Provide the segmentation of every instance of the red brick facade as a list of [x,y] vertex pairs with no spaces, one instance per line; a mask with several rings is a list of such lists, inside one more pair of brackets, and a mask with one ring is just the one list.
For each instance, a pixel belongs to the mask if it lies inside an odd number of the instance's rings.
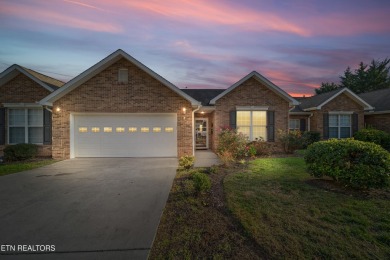
[[[57,107],[62,108],[60,112],[53,112],[53,120],[52,125],[53,133],[53,158],[70,158],[70,114],[78,112],[86,113],[90,112],[97,113],[177,113],[177,125],[178,157],[182,156],[186,154],[192,154],[193,150],[192,137],[192,110],[191,103],[125,59],[121,59],[86,82],[53,103],[54,111]],[[119,69],[128,69],[129,80],[128,83],[118,83],[118,73]],[[185,106],[186,114],[182,113]]]
[[313,111],[313,115],[310,120],[310,127],[311,131],[317,131],[321,133],[321,137],[323,134],[323,117],[324,113],[332,112],[345,111],[353,112],[358,114],[358,130],[362,129],[364,126],[364,108],[345,94],[341,94],[322,107],[322,109]]
[[[43,98],[52,93],[28,77],[21,73],[14,78],[0,87],[0,107],[3,107],[3,103],[37,103]],[[39,145],[38,155],[51,157],[51,145]],[[4,145],[0,145],[0,155],[3,155],[3,150],[5,147]],[[7,112],[5,117],[6,121],[6,125],[8,125],[7,118],[8,120],[8,114]],[[6,136],[8,136],[8,129],[6,126]]]
[[288,129],[289,107],[289,102],[278,95],[268,87],[264,85],[252,77],[222,97],[216,102],[215,107],[214,130],[212,137],[214,141],[213,149],[215,150],[217,145],[217,137],[221,127],[229,126],[229,115],[230,111],[236,110],[236,106],[267,106],[269,111],[275,111],[275,131],[276,143],[278,140],[278,130],[287,131]]
[[376,128],[376,129],[388,132],[389,134],[390,132],[390,113],[386,113],[388,114],[377,114],[367,115],[367,113],[364,117],[365,121],[365,126],[370,127]]

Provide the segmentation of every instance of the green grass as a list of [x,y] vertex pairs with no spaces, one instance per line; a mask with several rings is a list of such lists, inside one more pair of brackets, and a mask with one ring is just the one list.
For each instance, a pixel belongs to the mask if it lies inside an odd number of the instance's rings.
[[18,172],[29,170],[51,164],[57,162],[56,160],[48,159],[44,159],[46,160],[33,161],[21,162],[17,162],[5,164],[0,164],[0,176],[6,175]]
[[[247,231],[271,258],[314,259],[312,258],[331,259],[390,259],[390,202],[388,198],[379,196],[358,196],[346,193],[337,193],[309,184],[308,180],[313,179],[305,171],[305,164],[303,158],[281,158],[259,159],[252,162],[247,172],[229,175],[225,179],[224,184],[228,207]],[[385,193],[390,191],[385,189]]]

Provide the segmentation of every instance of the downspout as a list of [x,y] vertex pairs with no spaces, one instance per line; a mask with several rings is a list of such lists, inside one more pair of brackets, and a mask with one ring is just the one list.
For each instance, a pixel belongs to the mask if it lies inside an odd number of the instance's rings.
[[195,126],[195,118],[194,116],[196,111],[198,111],[202,106],[203,105],[198,105],[197,108],[192,111],[192,129],[193,145],[193,156],[195,156],[195,128],[194,130]]
[[310,131],[311,120],[310,119],[313,115],[313,114],[312,112],[308,118],[308,131]]

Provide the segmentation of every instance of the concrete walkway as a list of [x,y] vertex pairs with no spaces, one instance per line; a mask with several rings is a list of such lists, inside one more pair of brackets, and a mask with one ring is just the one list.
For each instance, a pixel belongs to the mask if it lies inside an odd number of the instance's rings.
[[210,150],[196,150],[195,153],[195,162],[194,167],[210,167],[214,165],[218,165],[222,163],[221,162],[217,155],[213,152]]

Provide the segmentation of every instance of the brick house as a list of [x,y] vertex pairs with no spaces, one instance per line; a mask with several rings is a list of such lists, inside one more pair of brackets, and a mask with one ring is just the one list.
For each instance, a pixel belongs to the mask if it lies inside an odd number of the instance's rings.
[[390,132],[390,88],[388,88],[361,94],[358,96],[363,99],[373,106],[374,109],[371,111],[365,112],[364,118],[366,126],[373,127],[380,130]]
[[261,138],[279,148],[278,130],[288,131],[293,129],[318,131],[322,133],[323,138],[339,138],[351,136],[353,132],[363,127],[369,111],[375,111],[373,107],[361,97],[346,89],[306,98],[295,99],[257,72],[251,72],[227,89],[180,89],[122,50],[118,50],[65,84],[62,82],[17,65],[12,66],[1,73],[0,84],[0,153],[6,144],[25,142],[40,144],[40,155],[61,159],[80,157],[176,157],[194,153],[195,149],[216,149],[218,133],[222,127],[230,126],[247,135],[250,140]]
[[51,156],[51,111],[43,108],[39,101],[63,85],[63,82],[26,68],[16,65],[12,65],[0,74],[0,156],[6,144],[21,143],[39,143],[39,154],[43,156]]

